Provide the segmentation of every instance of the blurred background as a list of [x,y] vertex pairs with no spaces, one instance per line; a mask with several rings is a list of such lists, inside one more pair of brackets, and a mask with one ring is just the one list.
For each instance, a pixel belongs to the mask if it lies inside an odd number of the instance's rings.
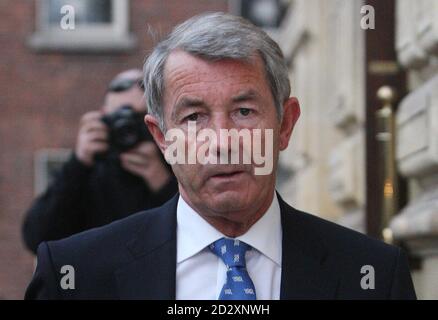
[[[75,144],[79,118],[87,111],[100,109],[109,80],[125,69],[140,68],[151,48],[176,25],[194,15],[208,11],[225,11],[244,16],[265,29],[281,46],[288,62],[293,94],[300,100],[302,113],[289,147],[281,156],[277,188],[288,202],[298,208],[391,243],[403,246],[409,253],[417,295],[425,299],[438,299],[438,1],[432,0],[160,0],[0,0],[0,299],[21,299],[34,269],[34,256],[24,247],[21,231],[23,218],[33,199],[47,188],[54,174],[66,160]],[[65,5],[75,8],[75,30],[65,27]]]

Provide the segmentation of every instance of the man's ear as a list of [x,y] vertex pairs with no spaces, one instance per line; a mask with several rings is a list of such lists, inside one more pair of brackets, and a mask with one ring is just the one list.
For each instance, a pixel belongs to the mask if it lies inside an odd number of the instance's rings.
[[163,154],[167,147],[164,134],[163,133],[160,128],[158,120],[153,116],[148,114],[146,115],[145,116],[144,121],[158,146]]
[[290,138],[294,127],[300,115],[300,108],[298,100],[294,97],[289,97],[283,104],[283,115],[280,128],[279,139],[279,148],[281,152],[286,149],[289,143]]

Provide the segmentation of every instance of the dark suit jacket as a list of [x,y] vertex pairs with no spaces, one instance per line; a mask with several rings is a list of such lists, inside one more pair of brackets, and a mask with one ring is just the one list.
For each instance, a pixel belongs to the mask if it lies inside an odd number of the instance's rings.
[[[133,215],[106,226],[90,230],[62,240],[42,243],[38,249],[38,266],[26,293],[25,299],[175,299],[176,265],[176,219],[177,195],[161,207]],[[292,208],[279,197],[283,232],[283,241],[281,288],[280,299],[416,299],[406,258],[400,249],[369,238],[361,234]],[[62,289],[60,283],[63,276],[60,272],[62,265],[72,265],[75,271],[75,289]],[[371,265],[374,269],[375,280],[374,289],[361,289],[361,278],[369,274],[362,274],[361,270],[364,265]]]

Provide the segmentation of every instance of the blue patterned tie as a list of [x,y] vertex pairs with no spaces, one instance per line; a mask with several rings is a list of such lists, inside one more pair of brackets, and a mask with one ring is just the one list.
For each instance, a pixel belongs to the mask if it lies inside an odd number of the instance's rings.
[[246,269],[245,252],[252,248],[245,243],[234,239],[221,238],[209,246],[210,250],[220,258],[225,264],[227,268],[227,278],[219,296],[219,300],[256,300],[256,293],[254,285]]

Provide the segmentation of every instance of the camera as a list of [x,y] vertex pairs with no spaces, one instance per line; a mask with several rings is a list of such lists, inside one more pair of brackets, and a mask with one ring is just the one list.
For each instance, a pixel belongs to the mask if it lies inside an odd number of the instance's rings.
[[136,111],[129,105],[124,105],[116,111],[110,114],[104,116],[100,119],[106,124],[109,129],[109,138],[110,152],[120,153],[133,148],[139,143],[143,141],[152,141],[153,139],[144,122],[144,117],[146,113],[140,113]]

